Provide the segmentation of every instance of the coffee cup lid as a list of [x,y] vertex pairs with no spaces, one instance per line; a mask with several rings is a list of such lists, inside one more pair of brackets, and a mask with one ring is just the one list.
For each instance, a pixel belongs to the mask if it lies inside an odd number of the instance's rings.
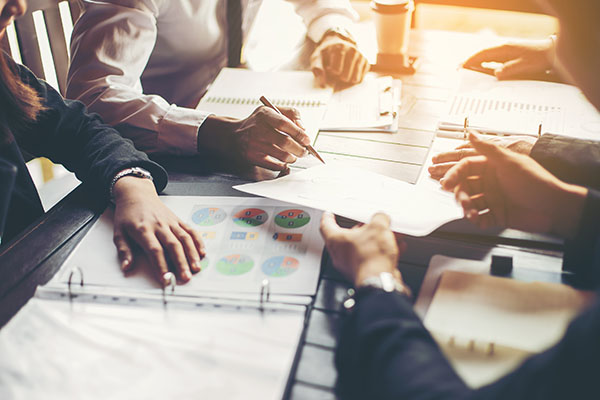
[[414,4],[412,0],[372,0],[370,4],[371,9],[379,13],[384,14],[393,14],[402,13],[414,10]]

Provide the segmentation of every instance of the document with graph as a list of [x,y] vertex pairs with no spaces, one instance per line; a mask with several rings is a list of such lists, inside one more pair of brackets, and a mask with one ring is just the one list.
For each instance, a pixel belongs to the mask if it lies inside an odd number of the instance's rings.
[[[191,227],[200,232],[208,254],[201,262],[202,269],[188,283],[177,285],[176,293],[187,296],[206,295],[233,297],[245,295],[252,299],[258,299],[264,280],[268,281],[268,291],[271,296],[310,296],[316,293],[323,247],[323,242],[318,230],[321,212],[307,207],[292,205],[269,199],[234,197],[161,196],[161,200],[177,215]],[[72,254],[54,280],[63,283],[67,281],[73,268],[79,268],[85,277],[86,286],[105,286],[119,288],[135,288],[152,292],[161,291],[152,269],[143,254],[138,254],[131,273],[123,274],[120,269],[116,250],[112,242],[113,226],[113,212],[109,209],[100,218]]]

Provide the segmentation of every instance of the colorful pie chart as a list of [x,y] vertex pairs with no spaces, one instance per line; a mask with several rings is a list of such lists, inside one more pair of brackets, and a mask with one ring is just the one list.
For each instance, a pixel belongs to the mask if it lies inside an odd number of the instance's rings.
[[248,272],[252,269],[254,265],[254,261],[249,257],[245,255],[238,254],[234,254],[222,258],[217,262],[216,266],[216,270],[223,275],[234,276],[242,275]]
[[234,223],[240,226],[251,227],[255,227],[264,224],[268,219],[268,214],[264,210],[256,208],[248,208],[237,212],[233,217]]
[[281,256],[278,256],[267,259],[262,265],[262,271],[267,275],[271,277],[285,277],[290,275],[298,270],[299,266],[299,261],[293,257]]
[[200,226],[211,226],[216,225],[222,222],[226,219],[227,215],[223,209],[217,208],[203,208],[195,211],[192,215],[192,221],[196,224]]
[[303,210],[299,209],[290,209],[282,211],[275,216],[275,223],[280,227],[293,229],[302,227],[306,225],[310,222],[310,215]]

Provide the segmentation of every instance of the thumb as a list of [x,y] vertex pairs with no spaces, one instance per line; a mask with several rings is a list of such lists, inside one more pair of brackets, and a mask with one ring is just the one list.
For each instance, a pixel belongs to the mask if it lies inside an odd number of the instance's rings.
[[469,133],[469,140],[473,148],[482,155],[492,162],[497,161],[504,157],[506,151],[501,147],[491,142],[480,139],[477,131],[471,130]]

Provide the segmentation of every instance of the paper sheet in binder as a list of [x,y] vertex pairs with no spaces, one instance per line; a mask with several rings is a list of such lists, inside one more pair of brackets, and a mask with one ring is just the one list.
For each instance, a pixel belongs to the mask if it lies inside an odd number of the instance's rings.
[[[578,291],[565,285],[538,282],[532,283],[460,271],[446,270],[442,274],[434,296],[425,316],[424,322],[460,376],[472,387],[478,387],[494,381],[519,366],[527,357],[545,350],[560,340],[570,322],[582,308],[592,300],[594,293]],[[466,263],[479,263],[475,261],[462,260]],[[436,256],[438,262],[443,258]]]
[[218,115],[239,118],[246,118],[257,108],[263,104],[258,99],[264,95],[277,107],[294,107],[299,111],[307,133],[313,142],[315,139],[332,93],[332,89],[316,87],[314,76],[310,71],[291,71],[261,72],[231,68],[223,68],[199,103],[197,109],[214,113]]
[[130,302],[126,305],[83,302],[76,298],[69,302],[68,297],[56,300],[34,297],[0,332],[0,396],[3,400],[56,399],[106,400],[187,399],[280,399],[283,395],[303,328],[305,306],[276,312],[209,306],[186,308],[140,305]]
[[[321,257],[324,244],[318,230],[321,212],[308,208],[266,199],[234,197],[161,196],[161,200],[177,215],[191,227],[200,232],[207,250],[207,256],[202,262],[202,271],[196,274],[188,283],[177,286],[177,293],[195,296],[246,297],[256,299],[260,293],[263,280],[268,279],[270,294],[276,296],[310,296],[315,294],[320,270]],[[128,288],[154,291],[159,290],[159,286],[145,257],[137,257],[132,272],[125,275],[120,271],[116,250],[112,241],[113,230],[111,210],[107,210],[100,218],[70,256],[52,282],[66,282],[72,269],[76,267],[81,269],[88,285]]]
[[398,109],[400,105],[401,91],[401,80],[395,80],[390,76],[378,77],[373,74],[368,74],[362,83],[334,91],[321,125],[321,131],[386,132],[395,132],[398,128]]

